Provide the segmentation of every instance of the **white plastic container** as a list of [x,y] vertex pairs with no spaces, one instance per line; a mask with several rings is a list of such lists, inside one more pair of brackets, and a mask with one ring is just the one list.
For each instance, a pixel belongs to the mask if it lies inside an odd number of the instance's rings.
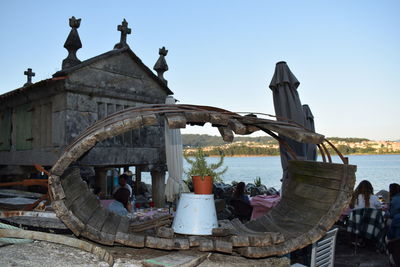
[[203,195],[191,193],[182,194],[178,204],[172,227],[175,233],[183,234],[198,235],[212,235],[212,229],[218,227],[218,224],[214,200],[214,195]]

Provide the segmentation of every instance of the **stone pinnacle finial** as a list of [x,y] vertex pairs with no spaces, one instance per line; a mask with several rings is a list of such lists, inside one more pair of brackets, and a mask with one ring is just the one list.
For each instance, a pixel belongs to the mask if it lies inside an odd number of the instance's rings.
[[24,75],[28,76],[27,77],[27,81],[24,85],[24,87],[32,84],[32,77],[35,76],[35,73],[31,71],[33,70],[30,68],[28,68],[27,71],[24,71]]
[[128,23],[124,18],[121,24],[122,25],[118,25],[117,30],[121,32],[120,42],[115,45],[114,48],[115,49],[119,49],[128,46],[126,41],[127,39],[127,35],[132,33],[130,28],[128,28]]
[[167,80],[163,77],[164,71],[165,73],[168,69],[168,66],[166,60],[165,61],[165,56],[167,56],[168,50],[165,49],[165,47],[163,47],[159,49],[159,54],[160,56],[155,64],[153,68],[157,73],[159,78],[166,84],[167,84]]
[[71,30],[65,42],[64,47],[68,50],[68,54],[67,58],[64,59],[62,63],[62,69],[68,68],[76,65],[80,63],[81,61],[77,58],[76,54],[77,50],[81,48],[82,44],[77,30],[78,29],[80,25],[81,19],[76,19],[73,15],[69,20],[69,25],[71,28]]

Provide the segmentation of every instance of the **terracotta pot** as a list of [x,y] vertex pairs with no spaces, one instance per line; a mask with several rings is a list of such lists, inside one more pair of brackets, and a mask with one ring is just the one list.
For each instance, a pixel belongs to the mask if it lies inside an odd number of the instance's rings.
[[204,176],[204,180],[202,176],[192,176],[192,178],[194,189],[195,194],[212,194],[213,184],[213,180],[211,176]]

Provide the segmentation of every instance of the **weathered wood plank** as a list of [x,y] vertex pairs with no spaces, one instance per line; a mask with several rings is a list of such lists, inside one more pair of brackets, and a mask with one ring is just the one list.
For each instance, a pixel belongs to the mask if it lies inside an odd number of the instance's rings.
[[243,135],[247,134],[247,127],[239,121],[236,119],[230,119],[228,122],[228,127],[233,130],[234,133],[237,134]]
[[[281,216],[291,218],[294,216],[300,221],[308,221],[312,223],[319,221],[322,215],[326,213],[330,209],[323,202],[322,205],[316,201],[307,200],[303,202],[303,199],[297,199],[297,202],[290,199],[286,199],[278,205],[270,211],[271,216]],[[314,206],[310,205],[310,201],[314,203]]]
[[242,235],[233,235],[235,236],[231,236],[231,240],[233,247],[243,247],[250,246],[250,242],[248,236]]
[[186,238],[176,238],[172,239],[174,240],[174,248],[180,250],[186,250],[190,249],[189,240]]
[[173,238],[174,236],[174,230],[172,228],[168,227],[165,227],[163,226],[156,229],[156,234],[158,237],[165,238]]
[[162,249],[167,250],[171,250],[175,249],[175,246],[174,239],[169,239],[156,237],[150,236],[146,236],[145,245],[146,247],[151,248]]
[[225,240],[223,240],[218,238],[214,240],[214,243],[215,251],[231,254],[232,252],[233,247],[232,246],[232,242]]
[[294,182],[299,183],[316,186],[327,188],[327,189],[338,190],[340,189],[341,181],[339,180],[330,179],[326,179],[325,177],[322,178],[314,176],[296,173],[296,175],[293,175],[291,178]]
[[6,221],[15,225],[17,225],[27,227],[32,227],[51,230],[61,230],[65,231],[67,230],[69,231],[66,225],[58,218],[35,217],[27,216],[13,216],[15,217],[2,218],[3,221]]
[[73,202],[83,195],[87,194],[89,191],[86,183],[82,181],[79,181],[64,189],[65,195],[65,202],[68,208],[70,208]]
[[184,114],[186,118],[188,123],[192,125],[203,125],[207,122],[209,121],[209,114],[205,112],[197,111],[185,111]]
[[58,218],[60,218],[69,229],[77,236],[79,236],[82,231],[84,230],[85,226],[66,206],[63,200],[55,200],[57,201],[52,201],[52,206]]
[[268,246],[272,244],[272,240],[271,235],[270,236],[267,232],[264,236],[254,236],[250,235],[248,236],[249,240],[250,246],[259,247],[263,247]]
[[219,127],[218,128],[218,129],[222,137],[225,142],[233,142],[234,138],[234,134],[233,134],[232,130],[231,130],[226,127],[221,127],[223,126]]
[[125,217],[126,216],[121,216],[121,219],[119,225],[117,229],[117,234],[120,233],[127,233],[125,234],[129,233],[129,228],[130,222],[129,218]]
[[100,208],[100,204],[99,201],[94,194],[87,190],[84,194],[80,195],[77,199],[73,201],[69,208],[84,224],[86,224],[92,216],[96,211],[96,210]]
[[86,223],[83,235],[92,240],[93,240],[97,241],[101,239],[101,230],[103,226],[105,221],[109,215],[109,211],[103,208],[100,208],[96,210],[96,211],[91,217],[87,223]]
[[218,227],[220,228],[213,228],[212,230],[212,234],[213,236],[222,237],[232,235],[234,234],[232,230],[233,229]]
[[168,126],[171,129],[175,129],[186,128],[186,117],[183,115],[179,113],[166,113],[165,116]]
[[[343,174],[343,169],[346,166],[342,164],[328,163],[320,162],[298,161],[288,161],[288,167],[290,172],[298,174],[312,176],[321,178],[325,178],[331,180],[336,180],[341,181]],[[349,164],[347,168],[352,168],[354,173],[357,167]]]
[[48,179],[49,185],[50,185],[49,188],[50,199],[55,200],[60,200],[65,198],[65,192],[62,186],[60,177],[56,175],[50,175]]
[[196,247],[200,246],[200,242],[202,238],[203,237],[197,236],[189,236],[188,238],[190,247]]
[[207,239],[203,238],[205,239],[201,239],[200,242],[199,247],[199,251],[207,252],[208,251],[214,251],[215,249],[213,240]]
[[209,114],[210,118],[209,121],[212,125],[216,127],[223,126],[227,126],[229,121],[229,116],[225,115],[226,114],[216,113],[211,113]]
[[324,187],[317,186],[298,183],[293,182],[295,183],[291,183],[286,186],[286,192],[290,192],[293,196],[297,196],[310,199],[312,200],[319,199],[324,202],[328,202],[330,203],[334,202],[337,197],[338,193],[338,190],[329,189]]
[[145,245],[145,236],[143,235],[128,233],[130,234],[125,234],[118,232],[116,236],[115,242],[128,246],[133,247],[139,248],[143,248]]
[[98,241],[103,244],[110,245],[114,243],[116,236],[116,235],[121,218],[121,216],[110,212],[101,230],[100,238],[102,238]]
[[157,115],[153,114],[144,114],[146,115],[142,115],[142,122],[144,126],[158,125],[158,119]]

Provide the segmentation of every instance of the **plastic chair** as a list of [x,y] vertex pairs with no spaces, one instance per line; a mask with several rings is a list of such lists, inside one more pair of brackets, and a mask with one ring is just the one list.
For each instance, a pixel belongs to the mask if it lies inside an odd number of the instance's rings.
[[[310,267],[328,266],[333,267],[334,265],[335,247],[336,243],[336,239],[338,227],[327,232],[323,238],[316,242],[312,245],[311,260]],[[305,265],[300,264],[296,263],[290,266],[295,267],[304,267]]]

